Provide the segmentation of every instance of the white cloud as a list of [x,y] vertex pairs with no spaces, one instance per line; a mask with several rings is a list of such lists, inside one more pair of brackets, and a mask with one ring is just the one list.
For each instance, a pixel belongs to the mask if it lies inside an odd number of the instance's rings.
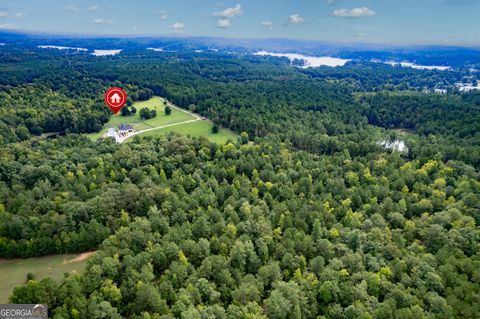
[[241,5],[237,4],[235,7],[231,7],[227,8],[222,11],[216,12],[212,14],[215,16],[225,18],[232,18],[241,15],[243,12]]
[[356,18],[374,16],[376,15],[375,11],[374,11],[367,7],[357,7],[359,8],[354,8],[349,10],[347,9],[340,9],[336,10],[333,12],[333,16],[337,17],[346,18]]
[[219,21],[218,19],[217,26],[219,28],[228,28],[232,25],[231,24],[230,20],[226,19],[220,19]]
[[96,18],[98,19],[94,19],[94,23],[100,25],[109,25],[113,24],[114,21],[112,19]]
[[[18,12],[12,16],[10,17],[18,19],[23,18],[23,13]],[[8,12],[4,11],[0,11],[0,18],[4,18],[8,16],[9,16]]]
[[163,11],[158,12],[160,20],[165,20],[169,17],[168,16],[167,12],[162,10]]
[[78,7],[76,5],[72,4],[70,5],[68,5],[64,7],[64,10],[69,11],[77,11],[78,9]]
[[93,11],[97,10],[100,6],[97,4],[90,6],[87,10],[89,11]]
[[326,0],[327,5],[331,5],[334,4],[335,0]]
[[12,30],[17,28],[17,26],[9,23],[3,23],[5,24],[0,24],[0,31],[1,29],[6,30]]
[[263,27],[267,27],[265,28],[272,29],[273,27],[273,23],[270,21],[263,21],[259,24]]
[[172,28],[176,30],[183,30],[185,28],[185,24],[182,22],[176,22],[172,24],[171,27]]
[[304,23],[304,19],[299,15],[298,14],[294,14],[290,16],[288,20],[289,22],[289,24],[300,24]]

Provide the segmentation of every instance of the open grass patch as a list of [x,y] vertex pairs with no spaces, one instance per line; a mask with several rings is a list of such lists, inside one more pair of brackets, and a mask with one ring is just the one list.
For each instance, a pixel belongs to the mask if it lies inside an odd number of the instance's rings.
[[[88,134],[88,135],[92,140],[96,140],[105,134],[109,127],[117,127],[121,124],[131,124],[135,130],[138,131],[154,127],[172,124],[189,120],[195,119],[195,117],[189,114],[173,108],[170,115],[165,115],[164,111],[165,109],[165,101],[159,97],[153,97],[147,101],[135,102],[133,105],[137,110],[136,114],[128,116],[122,116],[120,111],[118,114],[112,115],[101,131],[96,133]],[[139,114],[141,109],[145,108],[146,106],[151,110],[156,110],[157,116],[153,118],[146,120],[141,119]]]
[[7,303],[9,295],[13,292],[13,288],[26,282],[27,274],[32,272],[35,280],[41,280],[42,278],[49,277],[58,281],[62,279],[65,273],[82,273],[86,267],[88,258],[91,254],[85,253],[83,254],[66,254],[38,257],[23,259],[12,259],[8,260],[4,259],[0,259],[0,303]]
[[217,143],[222,144],[229,140],[236,141],[237,135],[233,132],[227,129],[221,128],[217,134],[212,133],[212,125],[208,120],[195,121],[197,122],[188,123],[151,131],[138,135],[141,136],[156,136],[168,134],[171,131],[190,136],[195,137],[205,136],[211,141]]

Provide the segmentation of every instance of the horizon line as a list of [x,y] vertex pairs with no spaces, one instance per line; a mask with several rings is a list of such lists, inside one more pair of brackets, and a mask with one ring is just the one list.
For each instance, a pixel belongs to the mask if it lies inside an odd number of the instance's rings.
[[332,41],[317,39],[305,39],[277,37],[259,37],[255,38],[237,37],[226,37],[202,35],[170,34],[159,35],[155,34],[110,34],[92,33],[70,32],[41,31],[19,30],[0,29],[0,38],[5,34],[32,36],[44,36],[47,38],[58,38],[97,39],[119,38],[128,39],[213,39],[229,41],[283,41],[302,42],[316,44],[325,44],[343,46],[357,46],[383,48],[402,48],[425,47],[439,47],[475,49],[480,50],[480,43],[451,43],[429,42],[425,41],[424,43],[419,42],[403,43],[379,42]]

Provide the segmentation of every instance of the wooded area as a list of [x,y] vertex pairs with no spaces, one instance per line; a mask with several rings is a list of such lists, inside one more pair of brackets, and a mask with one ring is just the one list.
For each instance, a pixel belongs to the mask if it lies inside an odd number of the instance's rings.
[[[34,62],[14,61],[23,54],[14,52],[0,64],[1,79],[0,98],[0,257],[25,257],[100,249],[89,261],[85,274],[68,276],[61,282],[32,280],[15,290],[9,301],[16,303],[47,303],[52,318],[476,318],[480,312],[480,232],[478,226],[480,219],[480,94],[442,96],[412,92],[410,77],[387,94],[371,88],[384,86],[394,67],[362,70],[362,66],[308,70],[294,68],[277,59],[220,54],[150,53],[101,58],[78,56],[58,57],[39,54]],[[173,135],[159,138],[136,136],[130,144],[116,144],[108,139],[95,142],[80,134],[99,130],[108,118],[108,110],[102,103],[102,89],[111,86],[123,87],[132,100],[144,100],[157,94],[239,133],[239,139],[219,146],[204,139]],[[378,141],[402,138],[410,150],[407,154],[385,149]],[[428,79],[440,76],[436,72],[412,70],[409,76]],[[65,130],[67,135],[46,140],[35,136],[41,133]],[[410,129],[405,136],[390,129]],[[356,79],[356,87],[340,73]]]

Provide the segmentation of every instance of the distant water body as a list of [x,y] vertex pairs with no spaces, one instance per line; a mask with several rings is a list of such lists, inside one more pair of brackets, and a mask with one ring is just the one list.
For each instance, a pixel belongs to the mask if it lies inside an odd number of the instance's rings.
[[115,50],[98,50],[96,48],[92,54],[95,56],[102,56],[115,55],[121,52],[122,51],[121,49]]
[[[276,53],[265,51],[258,51],[254,55],[267,56],[266,55],[278,57],[286,57],[292,62],[295,60],[302,60],[306,63],[300,67],[304,68],[326,66],[334,67],[338,66],[342,66],[352,60],[348,59],[335,58],[326,56],[320,57],[310,56],[306,56],[301,54],[291,53]],[[374,60],[371,62],[390,64],[388,65],[406,67],[422,70],[433,70],[446,71],[452,68],[448,66],[426,65],[420,65],[410,62],[402,62],[388,61]]]
[[[388,61],[386,62],[382,62],[385,63],[394,66],[408,67],[416,69],[425,70],[433,70],[446,71],[451,69],[450,67],[446,66],[434,66],[418,65],[414,63],[408,62],[400,62]],[[382,61],[373,61],[376,62],[380,62]]]
[[338,66],[342,66],[351,60],[329,57],[325,56],[321,57],[307,56],[299,54],[291,53],[275,53],[264,51],[259,51],[254,54],[256,55],[265,56],[286,57],[292,62],[295,60],[301,60],[305,61],[304,65],[300,67],[304,68],[326,66],[334,67]]
[[404,141],[400,140],[396,140],[390,141],[384,140],[377,143],[379,144],[385,147],[385,148],[395,150],[401,152],[408,152],[408,147],[406,146]]
[[[88,51],[88,49],[87,48],[75,47],[62,46],[48,45],[40,45],[37,47],[45,49],[71,50],[82,51]],[[113,50],[103,50],[95,49],[93,53],[91,53],[92,55],[97,56],[103,56],[114,55],[119,53],[123,50],[119,49]]]
[[456,85],[458,88],[460,92],[468,92],[478,90],[480,90],[480,83],[475,86],[469,83],[470,84],[461,83],[457,83]]
[[39,45],[38,48],[49,49],[67,50],[85,51],[89,51],[88,50],[87,48],[75,47],[62,46],[48,45]]

